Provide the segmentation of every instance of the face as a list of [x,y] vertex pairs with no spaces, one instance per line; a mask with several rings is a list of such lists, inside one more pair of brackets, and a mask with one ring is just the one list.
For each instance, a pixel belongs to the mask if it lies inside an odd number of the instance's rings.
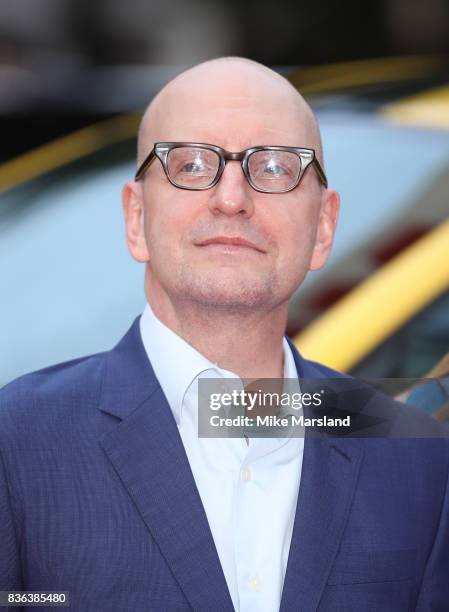
[[[139,183],[128,183],[124,189],[124,204],[129,249],[136,260],[147,263],[147,295],[174,303],[185,301],[207,307],[237,311],[260,309],[269,310],[288,302],[308,271],[319,268],[324,264],[331,245],[338,211],[338,195],[323,188],[313,167],[308,168],[299,186],[291,192],[282,194],[265,194],[254,191],[245,179],[240,162],[228,161],[218,185],[206,191],[187,191],[176,188],[168,182],[159,160],[155,160]],[[286,145],[316,148],[309,117],[287,86],[269,76],[227,73],[220,76],[214,71],[214,80],[201,75],[194,75],[170,90],[149,118],[145,139],[149,153],[155,141],[184,141],[212,143],[231,151],[238,151],[257,145]]]

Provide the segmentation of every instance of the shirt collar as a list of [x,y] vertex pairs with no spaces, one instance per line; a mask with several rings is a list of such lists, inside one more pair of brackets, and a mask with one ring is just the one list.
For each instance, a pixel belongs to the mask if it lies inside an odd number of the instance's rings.
[[[140,331],[144,347],[155,374],[166,397],[178,426],[180,425],[182,413],[182,405],[185,394],[194,380],[207,370],[210,377],[239,378],[237,374],[221,368],[213,363],[182,338],[160,321],[156,316],[148,302],[140,319]],[[285,337],[283,341],[284,365],[284,378],[297,378],[297,371],[292,352]]]

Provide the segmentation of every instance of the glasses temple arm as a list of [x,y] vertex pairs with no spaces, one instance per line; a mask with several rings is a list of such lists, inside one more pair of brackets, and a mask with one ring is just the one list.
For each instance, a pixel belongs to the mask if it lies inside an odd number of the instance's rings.
[[155,158],[156,157],[154,149],[150,152],[150,153],[145,159],[139,167],[135,175],[135,176],[134,180],[137,181],[142,178],[143,175],[150,165]]
[[328,187],[328,183],[327,178],[322,167],[320,163],[316,157],[314,157],[313,162],[316,170],[323,184],[326,188]]

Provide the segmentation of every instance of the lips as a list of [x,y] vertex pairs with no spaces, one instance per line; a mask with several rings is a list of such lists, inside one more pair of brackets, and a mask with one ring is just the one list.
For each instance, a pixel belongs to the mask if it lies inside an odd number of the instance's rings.
[[220,236],[215,236],[195,244],[202,247],[213,245],[228,245],[253,249],[260,252],[265,252],[253,243],[247,240],[240,237]]

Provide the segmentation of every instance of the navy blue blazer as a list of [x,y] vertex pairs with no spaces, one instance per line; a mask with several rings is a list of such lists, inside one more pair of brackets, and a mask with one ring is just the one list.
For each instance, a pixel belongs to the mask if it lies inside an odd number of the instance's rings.
[[[145,353],[137,320],[114,350],[59,365],[22,377],[0,391],[0,590],[70,591],[73,612],[232,611],[233,607],[203,506],[171,411]],[[281,612],[449,611],[449,510],[448,487],[449,448],[447,439],[395,439],[323,438],[306,438],[300,490],[281,603]],[[301,358],[292,345],[299,377],[340,376],[337,372]],[[436,425],[428,416],[405,408],[402,419],[434,434]]]

